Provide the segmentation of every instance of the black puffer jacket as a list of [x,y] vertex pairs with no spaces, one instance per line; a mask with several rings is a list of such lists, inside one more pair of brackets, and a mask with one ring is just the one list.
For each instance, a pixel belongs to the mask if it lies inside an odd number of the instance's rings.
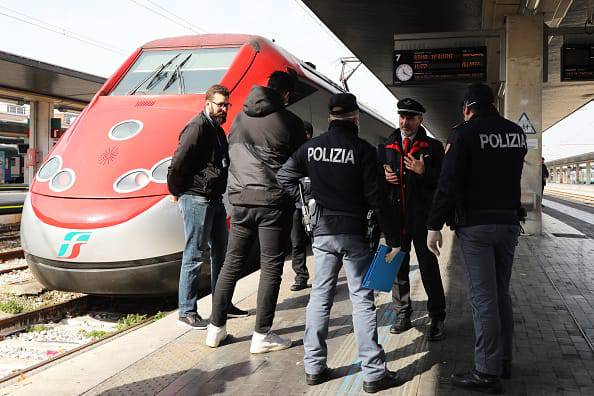
[[179,196],[183,194],[198,195],[209,197],[217,197],[224,193],[226,187],[229,161],[227,140],[224,131],[220,126],[212,123],[202,111],[188,123],[180,134],[178,146],[172,158],[172,162],[168,171],[167,182],[170,193],[175,196]]
[[281,96],[275,91],[267,87],[255,86],[250,93],[244,104],[243,111],[236,116],[229,134],[229,151],[231,160],[228,187],[228,197],[231,204],[236,205],[277,206],[292,205],[292,201],[283,191],[276,180],[276,173],[293,152],[305,142],[304,126],[302,120],[290,111],[286,109]]
[[[438,141],[428,136],[424,128],[420,127],[408,151],[418,160],[422,154],[425,165],[424,173],[420,175],[406,169],[403,159],[402,139],[400,129],[395,130],[390,136],[386,143],[378,146],[378,152],[379,168],[381,184],[389,196],[395,210],[399,211],[403,217],[403,232],[410,235],[414,235],[421,232],[425,232],[427,225],[427,219],[432,203],[442,165],[444,154],[443,145]],[[384,174],[383,164],[388,164],[396,172],[401,184],[393,185],[386,182]]]

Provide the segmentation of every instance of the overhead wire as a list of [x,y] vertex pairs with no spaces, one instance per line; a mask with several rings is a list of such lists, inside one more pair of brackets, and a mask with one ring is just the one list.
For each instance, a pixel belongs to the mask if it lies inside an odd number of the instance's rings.
[[[135,4],[140,7],[141,7],[166,19],[195,33],[202,33],[198,30],[202,30],[203,33],[207,31],[201,28],[196,27],[191,24],[186,25],[181,23],[177,20],[161,12],[156,9],[146,6],[148,5],[143,4],[139,1],[135,0],[128,0]],[[156,6],[162,9],[166,12],[173,15],[177,18],[181,19],[181,18],[169,11],[160,6],[156,5]],[[155,5],[153,2],[150,2],[154,7]],[[185,19],[184,22],[189,23]]]
[[121,55],[127,55],[127,53],[123,50],[109,45],[77,33],[30,16],[26,14],[1,5],[0,8],[16,15],[12,15],[5,12],[0,11],[0,15],[46,30],[84,43],[111,52]]
[[190,27],[192,27],[205,33],[209,32],[205,29],[199,26],[193,24],[189,21],[179,16],[166,8],[151,0],[144,0],[156,7],[171,15],[176,18],[177,18],[185,23]]

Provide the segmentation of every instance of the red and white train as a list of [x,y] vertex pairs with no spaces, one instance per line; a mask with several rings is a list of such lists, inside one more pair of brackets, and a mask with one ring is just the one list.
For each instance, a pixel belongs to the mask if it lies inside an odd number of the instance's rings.
[[[135,51],[107,81],[49,154],[35,176],[23,208],[21,228],[22,245],[29,265],[35,277],[48,288],[94,294],[133,295],[173,294],[177,292],[179,270],[184,241],[182,220],[177,206],[169,199],[166,181],[167,169],[183,126],[204,106],[204,93],[211,84],[219,83],[229,87],[231,107],[224,129],[228,131],[235,115],[239,111],[252,86],[265,84],[269,75],[276,70],[288,71],[297,77],[297,91],[290,101],[290,109],[313,124],[316,135],[326,129],[328,97],[342,89],[316,71],[313,66],[302,62],[269,40],[257,36],[229,34],[210,34],[162,39],[150,42]],[[388,136],[394,126],[362,106],[361,135],[374,145],[380,136]]]

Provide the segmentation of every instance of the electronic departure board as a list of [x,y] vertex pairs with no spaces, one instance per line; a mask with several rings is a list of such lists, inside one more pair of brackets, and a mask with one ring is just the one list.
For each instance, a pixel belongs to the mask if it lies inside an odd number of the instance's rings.
[[589,44],[571,45],[567,44],[562,46],[561,65],[561,81],[575,81],[594,80],[594,44]]
[[404,84],[437,81],[486,81],[486,47],[474,47],[472,48],[455,48],[412,50],[395,50],[393,60],[393,72],[394,84]]

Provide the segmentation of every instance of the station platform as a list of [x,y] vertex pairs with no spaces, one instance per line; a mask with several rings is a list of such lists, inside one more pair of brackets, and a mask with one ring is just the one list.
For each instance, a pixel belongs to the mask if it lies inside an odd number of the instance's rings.
[[584,195],[590,197],[594,198],[594,184],[576,184],[554,183],[547,183],[545,187],[545,193],[550,192],[558,191],[570,193],[575,193]]
[[[295,344],[289,349],[264,355],[250,355],[249,348],[255,317],[256,294],[259,271],[239,281],[234,298],[236,305],[253,313],[249,318],[229,320],[228,331],[234,337],[216,350],[204,346],[205,331],[188,330],[176,324],[177,311],[157,321],[27,376],[1,389],[1,395],[199,395],[222,394],[245,395],[362,395],[362,381],[352,328],[351,311],[345,276],[341,274],[330,322],[328,366],[335,368],[335,378],[324,384],[312,387],[306,386],[302,364],[305,309],[310,289],[292,293],[289,289],[294,275],[287,261],[273,330],[292,339]],[[515,331],[513,378],[504,382],[505,394],[516,395],[594,395],[594,357],[592,347],[594,329],[594,241],[579,231],[543,213],[544,231],[543,237],[521,236],[515,259],[512,283]],[[387,354],[388,367],[407,381],[401,386],[382,393],[398,395],[459,395],[465,393],[450,386],[449,377],[452,373],[472,368],[473,330],[470,305],[467,299],[467,287],[457,246],[452,233],[446,232],[440,263],[447,299],[447,339],[433,343],[427,341],[428,317],[425,308],[426,298],[413,254],[411,272],[414,305],[413,329],[401,335],[390,335],[389,328],[395,318],[389,293],[378,293],[376,297],[379,339]],[[210,295],[198,302],[201,315],[209,315]]]

